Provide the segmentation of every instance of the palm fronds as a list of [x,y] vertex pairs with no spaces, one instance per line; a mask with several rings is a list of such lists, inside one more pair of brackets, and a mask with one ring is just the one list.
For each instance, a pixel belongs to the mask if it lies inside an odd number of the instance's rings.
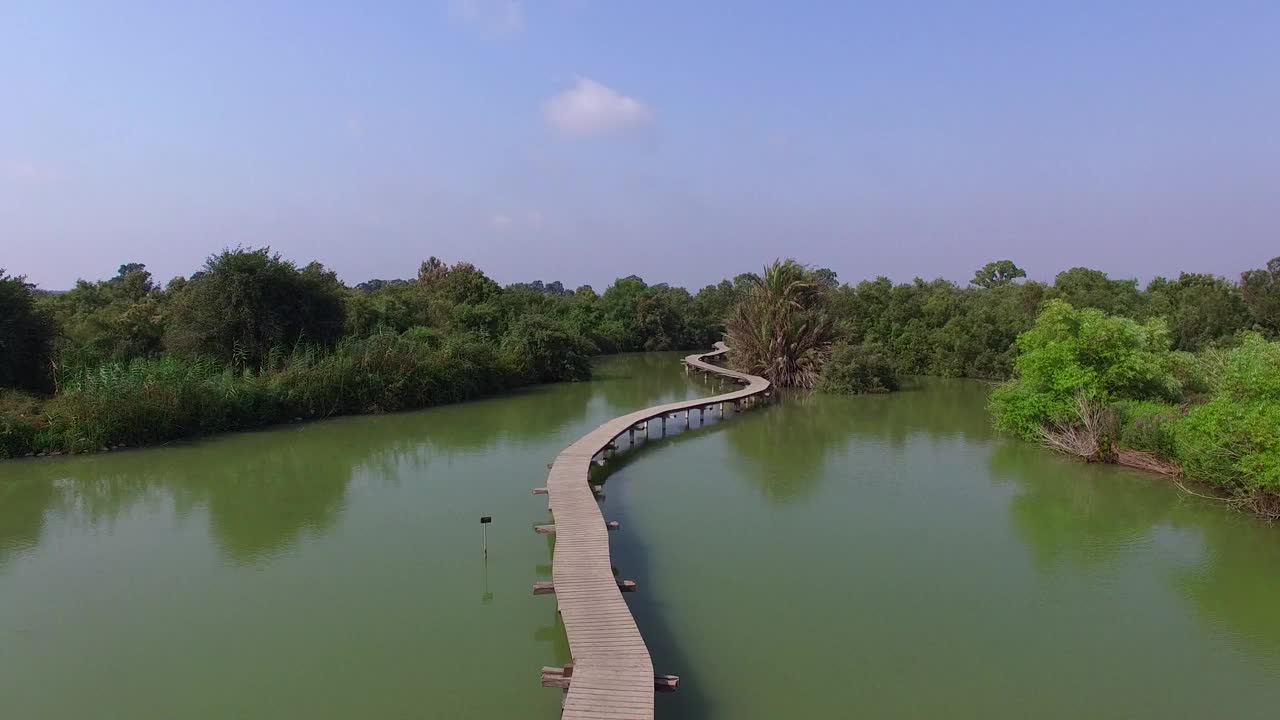
[[762,276],[753,279],[744,297],[735,305],[726,321],[726,340],[730,349],[730,361],[740,370],[765,377],[779,386],[813,388],[830,350],[830,342],[834,324],[826,308],[825,286],[817,280],[809,269],[793,260],[776,261],[765,267]]

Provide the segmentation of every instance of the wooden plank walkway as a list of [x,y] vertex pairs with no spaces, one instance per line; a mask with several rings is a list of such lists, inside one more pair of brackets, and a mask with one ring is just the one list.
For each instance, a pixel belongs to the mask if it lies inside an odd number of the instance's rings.
[[590,487],[588,473],[594,456],[639,424],[675,413],[706,409],[716,404],[749,402],[769,392],[770,383],[763,378],[732,371],[706,362],[727,352],[727,347],[720,341],[713,352],[687,356],[683,361],[689,368],[728,377],[745,385],[741,389],[725,394],[650,407],[608,421],[563,450],[551,466],[546,489],[555,527],[552,576],[555,594],[574,662],[561,716],[567,720],[650,719],[654,717],[655,674],[650,655],[612,572],[606,524]]

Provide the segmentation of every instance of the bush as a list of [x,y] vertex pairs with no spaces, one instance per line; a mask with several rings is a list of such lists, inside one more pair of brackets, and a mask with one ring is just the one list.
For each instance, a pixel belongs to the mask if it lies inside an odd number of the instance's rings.
[[889,354],[880,346],[868,343],[858,345],[842,344],[834,349],[832,356],[823,369],[816,388],[822,392],[838,394],[886,393],[899,389],[899,380]]
[[47,423],[41,411],[39,398],[18,391],[0,390],[0,458],[17,457],[39,451]]
[[1179,406],[1158,402],[1125,400],[1115,403],[1113,407],[1119,422],[1119,443],[1125,447],[1152,453],[1167,458],[1177,457],[1174,428],[1183,415]]
[[778,260],[766,267],[762,275],[750,280],[748,287],[734,306],[725,324],[730,363],[739,370],[765,377],[776,385],[812,388],[816,383],[827,355],[835,320],[827,313],[828,287],[817,273],[793,260]]
[[0,388],[13,387],[35,392],[46,392],[52,388],[50,369],[50,350],[56,331],[55,324],[50,316],[36,306],[31,287],[22,276],[10,277],[0,268]]
[[578,337],[565,334],[538,317],[517,323],[517,332],[506,339],[502,350],[482,334],[464,333],[445,336],[424,327],[402,333],[382,332],[366,338],[345,340],[331,351],[301,347],[291,353],[269,352],[259,369],[232,369],[208,358],[186,360],[173,355],[68,371],[60,394],[46,402],[17,392],[0,395],[0,458],[46,451],[86,452],[119,445],[141,445],[304,418],[397,411],[468,400],[532,382],[589,378],[589,347]]
[[513,323],[501,341],[501,353],[504,363],[526,383],[588,380],[591,376],[590,358],[596,350],[586,340],[568,331],[558,324],[541,316],[524,316]]
[[1180,399],[1181,388],[1171,370],[1168,334],[1162,320],[1153,320],[1143,324],[1127,318],[1113,317],[1094,309],[1077,310],[1059,299],[1048,302],[1032,329],[1017,338],[1020,354],[1016,361],[1016,378],[997,389],[990,400],[998,428],[1034,440],[1046,424],[1070,419],[1078,397],[1095,404],[1107,405],[1118,400],[1157,400],[1174,401]]
[[1188,476],[1250,492],[1280,493],[1280,342],[1268,342],[1257,334],[1246,336],[1242,345],[1228,353],[1225,364],[1214,383],[1215,395],[1210,401],[1191,410],[1175,428],[1178,456]]
[[275,348],[290,348],[298,344],[330,346],[340,337],[344,326],[346,297],[335,275],[315,262],[300,270],[295,265],[264,248],[259,250],[228,250],[209,258],[204,268],[175,293],[165,340],[166,349],[187,358],[207,356],[242,366],[257,366]]

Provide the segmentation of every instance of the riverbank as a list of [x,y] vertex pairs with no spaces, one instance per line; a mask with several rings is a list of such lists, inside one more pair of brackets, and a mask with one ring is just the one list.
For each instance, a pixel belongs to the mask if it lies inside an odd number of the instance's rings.
[[1280,514],[1280,344],[1253,332],[1242,335],[1235,345],[1191,354],[1170,351],[1167,326],[1161,319],[1142,323],[1090,309],[1081,310],[1056,300],[1049,302],[1032,329],[1017,338],[1016,377],[994,389],[989,406],[999,429],[1085,460],[1124,464],[1210,485],[1233,505],[1273,519]]
[[258,371],[238,370],[210,361],[186,361],[173,357],[99,366],[66,379],[57,393],[47,399],[10,390],[0,394],[0,458],[97,452],[123,447],[147,446],[172,440],[329,417],[403,411],[474,399],[537,383],[590,379],[588,345],[563,337],[559,343],[510,341],[502,347],[479,336],[464,334],[443,338],[427,338],[411,333],[380,333],[364,339],[346,341],[327,352],[301,350],[271,361]]

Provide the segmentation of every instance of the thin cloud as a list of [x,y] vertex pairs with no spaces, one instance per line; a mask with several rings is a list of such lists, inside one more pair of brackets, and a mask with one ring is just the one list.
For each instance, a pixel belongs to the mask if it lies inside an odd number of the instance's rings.
[[450,14],[459,19],[500,34],[519,32],[524,26],[524,14],[521,0],[450,0],[449,5]]
[[490,227],[495,231],[504,232],[511,229],[513,223],[510,217],[504,214],[494,214],[489,220]]
[[543,104],[543,116],[548,125],[567,136],[591,136],[623,132],[647,125],[653,119],[653,111],[642,102],[586,77],[578,79],[573,87],[552,97]]
[[10,164],[3,169],[3,175],[13,182],[24,184],[40,185],[54,182],[60,179],[59,174],[50,168],[27,161],[21,161]]

